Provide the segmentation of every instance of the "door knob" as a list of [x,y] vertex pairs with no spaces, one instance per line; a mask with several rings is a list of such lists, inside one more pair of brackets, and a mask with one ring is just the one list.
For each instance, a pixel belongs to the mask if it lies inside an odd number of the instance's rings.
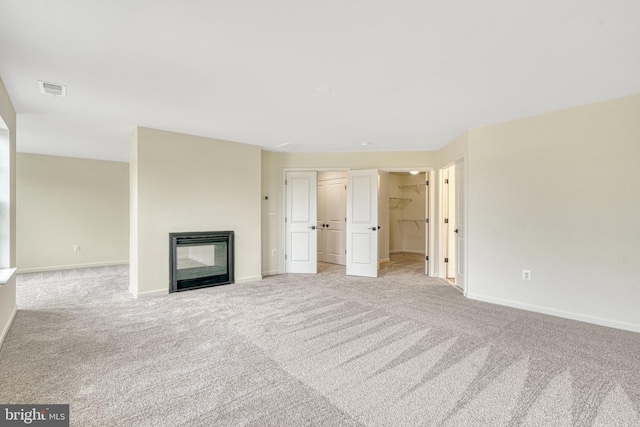
[[317,229],[316,228],[316,226],[309,226],[311,227],[307,227],[313,230]]
[[378,228],[374,227],[369,228],[373,231],[377,231],[377,229]]
[[458,229],[455,229],[454,232],[457,233],[458,233]]

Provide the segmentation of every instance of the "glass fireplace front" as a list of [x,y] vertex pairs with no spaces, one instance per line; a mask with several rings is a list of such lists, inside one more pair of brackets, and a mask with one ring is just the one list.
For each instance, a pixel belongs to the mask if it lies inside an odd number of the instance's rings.
[[171,257],[170,261],[171,273],[171,285],[170,292],[175,292],[185,290],[233,283],[233,278],[234,231],[222,231],[220,232],[202,232],[170,233]]

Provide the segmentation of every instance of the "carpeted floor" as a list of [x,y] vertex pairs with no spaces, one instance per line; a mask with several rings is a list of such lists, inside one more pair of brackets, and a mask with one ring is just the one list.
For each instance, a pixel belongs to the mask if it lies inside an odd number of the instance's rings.
[[0,352],[0,403],[70,403],[72,426],[290,426],[323,425],[411,426],[418,425],[483,426],[519,425],[530,426],[640,426],[640,334],[601,327],[468,300],[446,283],[423,276],[423,263],[408,255],[398,255],[382,268],[379,279],[346,277],[342,266],[321,264],[317,275],[283,275],[269,277],[258,283],[225,286],[177,293],[164,297],[135,300],[126,292],[127,266],[19,275],[18,280],[18,313]]

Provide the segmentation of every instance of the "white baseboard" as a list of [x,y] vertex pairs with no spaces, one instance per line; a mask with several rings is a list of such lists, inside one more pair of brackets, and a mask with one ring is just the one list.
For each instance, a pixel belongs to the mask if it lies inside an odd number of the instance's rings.
[[[151,298],[156,297],[165,296],[169,294],[169,290],[153,290],[149,291],[139,292],[135,295],[129,288],[129,292],[136,298]],[[252,277],[248,277],[239,279],[234,282],[235,284],[249,283],[261,281],[263,277],[261,276],[254,276]]]
[[133,294],[134,297],[139,299],[140,298],[149,298],[156,297],[165,296],[169,294],[169,290],[167,289],[165,290],[154,290],[150,291],[138,292],[137,294]]
[[14,305],[12,312],[9,317],[7,322],[4,326],[1,333],[0,334],[0,350],[7,334],[17,313],[17,305]]
[[262,272],[262,276],[263,278],[267,276],[279,275],[284,274],[284,272],[279,270],[274,270],[270,271]]
[[401,249],[399,250],[390,250],[389,253],[392,254],[406,253],[419,254],[423,255],[426,253],[423,251],[417,250]]
[[588,316],[545,307],[521,303],[513,301],[490,297],[470,292],[468,292],[466,296],[471,299],[525,310],[553,316],[589,323],[598,325],[640,333],[640,325]]
[[390,259],[388,258],[384,258],[386,259],[381,259],[377,262],[379,262],[379,264],[389,263],[390,261]]
[[262,274],[261,276],[245,277],[246,278],[236,279],[235,282],[237,284],[249,283],[261,281],[263,278]]
[[117,265],[122,265],[129,264],[129,259],[125,260],[117,261],[102,262],[82,264],[69,265],[57,266],[52,266],[32,268],[18,268],[17,271],[18,274],[29,273],[34,273],[51,271],[64,270],[97,267],[101,267]]

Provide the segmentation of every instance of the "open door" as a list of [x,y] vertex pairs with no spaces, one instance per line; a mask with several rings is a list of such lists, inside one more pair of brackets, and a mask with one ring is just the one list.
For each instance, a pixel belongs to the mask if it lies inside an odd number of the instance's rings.
[[347,183],[347,249],[346,274],[354,276],[377,277],[378,261],[378,170],[355,170],[348,172]]
[[309,172],[287,172],[285,184],[286,190],[286,216],[285,273],[308,273],[313,274],[317,273],[317,171]]
[[465,257],[466,251],[465,247],[466,243],[465,237],[466,225],[465,219],[466,215],[464,168],[464,161],[461,160],[455,164],[455,205],[456,209],[455,216],[455,231],[456,265],[455,284],[464,291],[466,287],[466,261]]

